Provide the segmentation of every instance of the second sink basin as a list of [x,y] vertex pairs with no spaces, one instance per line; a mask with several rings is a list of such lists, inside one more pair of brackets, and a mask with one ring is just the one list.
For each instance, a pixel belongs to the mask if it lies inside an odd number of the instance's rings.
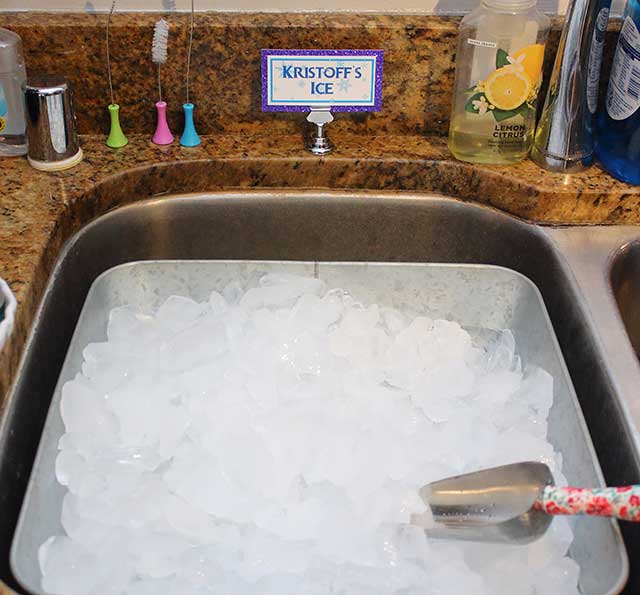
[[640,243],[631,243],[615,259],[611,272],[611,284],[628,336],[636,353],[640,359]]

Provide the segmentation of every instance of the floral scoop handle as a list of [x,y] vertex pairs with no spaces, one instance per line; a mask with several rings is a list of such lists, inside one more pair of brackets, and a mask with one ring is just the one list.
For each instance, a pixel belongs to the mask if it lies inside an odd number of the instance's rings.
[[612,517],[633,522],[640,522],[640,485],[623,487],[591,488],[559,487],[551,485],[545,487],[542,494],[534,507],[550,515],[573,515],[584,514],[594,516]]

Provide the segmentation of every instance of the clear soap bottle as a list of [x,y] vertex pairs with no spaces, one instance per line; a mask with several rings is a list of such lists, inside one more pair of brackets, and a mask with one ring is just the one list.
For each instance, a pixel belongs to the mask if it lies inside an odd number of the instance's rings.
[[457,54],[454,94],[449,136],[449,147],[454,156],[463,161],[491,164],[506,164],[518,162],[527,156],[532,145],[535,128],[536,108],[542,77],[545,45],[551,21],[536,8],[536,0],[482,0],[478,7],[463,18],[460,28]]
[[22,51],[22,43],[20,37],[11,31],[0,28],[0,156],[17,156],[26,154],[27,150],[26,129],[23,92],[22,87],[26,77],[26,71]]

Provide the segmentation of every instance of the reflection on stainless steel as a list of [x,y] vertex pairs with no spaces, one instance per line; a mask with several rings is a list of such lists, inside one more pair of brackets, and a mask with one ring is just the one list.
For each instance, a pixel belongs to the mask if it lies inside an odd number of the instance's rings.
[[597,105],[598,97],[597,93],[605,31],[607,25],[610,0],[572,0],[567,10],[565,22],[557,52],[546,99],[536,132],[532,154],[533,160],[546,169],[565,172],[579,171],[592,163],[594,146],[592,131],[593,118]]
[[45,99],[49,116],[50,128],[50,137],[51,145],[55,152],[60,153],[64,153],[67,149],[66,128],[64,118],[64,111],[62,94],[56,95],[48,95]]
[[[78,316],[90,284],[102,271],[124,262],[152,259],[247,259],[481,263],[507,266],[528,276],[540,289],[557,335],[608,484],[623,485],[640,482],[640,364],[628,340],[609,279],[610,266],[623,245],[640,237],[640,227],[546,228],[529,224],[486,207],[439,196],[367,193],[351,194],[285,191],[174,197],[147,201],[120,208],[86,225],[64,248],[53,272],[34,322],[19,373],[5,404],[0,432],[0,578],[16,588],[9,570],[9,547],[47,411]],[[629,593],[640,593],[640,529],[621,524],[632,563]]]
[[629,337],[638,357],[640,358],[640,240],[626,246],[614,260],[611,275],[611,283],[618,306]]
[[553,517],[534,507],[544,488],[555,483],[548,465],[537,462],[523,462],[476,471],[433,482],[420,489],[421,498],[431,509],[435,526],[427,530],[428,535],[440,538],[518,544],[527,544],[541,537],[550,525]]

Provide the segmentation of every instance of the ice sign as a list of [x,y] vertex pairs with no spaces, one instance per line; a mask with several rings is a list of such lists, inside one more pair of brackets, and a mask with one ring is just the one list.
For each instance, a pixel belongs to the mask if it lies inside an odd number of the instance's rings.
[[299,50],[263,49],[262,54],[262,111],[308,111],[316,107],[328,107],[333,111],[381,111],[382,99],[383,50]]

